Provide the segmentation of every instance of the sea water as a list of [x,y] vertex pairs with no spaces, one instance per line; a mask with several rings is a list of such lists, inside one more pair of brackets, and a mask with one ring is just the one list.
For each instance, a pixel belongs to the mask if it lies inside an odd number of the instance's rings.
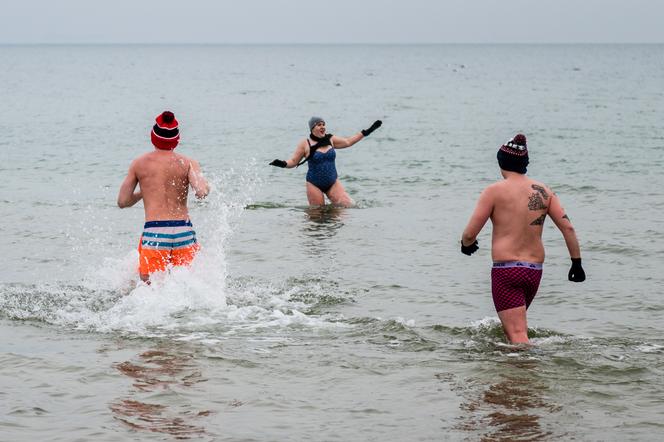
[[[664,209],[664,47],[660,45],[433,45],[409,46],[0,46],[0,101],[5,111],[0,119],[0,237],[0,440],[296,440],[657,440],[664,427],[664,344],[663,329]],[[500,178],[495,158],[498,146],[519,131],[529,136],[530,175],[555,189],[577,229],[588,279],[580,285],[566,281],[570,260],[561,235],[549,220],[543,232],[547,255],[541,289],[528,313],[531,350],[506,345],[490,296],[490,225],[479,235],[480,250],[470,258],[459,253],[459,238],[482,188]],[[122,211],[114,203],[131,159],[150,150],[149,133],[154,117],[166,108],[175,112],[182,133],[178,152],[198,159],[213,189],[205,202],[190,200],[191,218],[203,248],[193,266],[154,276],[149,287],[136,281],[136,249],[143,222],[142,204]],[[348,137],[380,118],[384,127],[349,149],[337,151],[339,178],[357,204],[353,209],[307,207],[303,168],[283,170],[267,166],[273,158],[287,159],[305,135],[310,115],[325,117],[329,133]]]

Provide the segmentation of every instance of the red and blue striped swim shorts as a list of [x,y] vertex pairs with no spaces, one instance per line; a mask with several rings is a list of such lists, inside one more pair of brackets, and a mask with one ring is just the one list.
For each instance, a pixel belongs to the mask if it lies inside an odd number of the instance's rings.
[[190,220],[160,220],[146,222],[139,244],[139,273],[145,275],[164,270],[170,265],[177,266],[191,264],[196,253],[200,248]]

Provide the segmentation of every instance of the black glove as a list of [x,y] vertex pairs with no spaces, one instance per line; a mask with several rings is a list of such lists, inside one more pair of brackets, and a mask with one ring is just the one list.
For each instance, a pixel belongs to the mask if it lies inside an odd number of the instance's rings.
[[581,264],[581,258],[571,258],[572,264],[568,274],[568,280],[575,282],[582,282],[587,278]]
[[361,130],[362,135],[365,137],[369,136],[372,132],[379,128],[382,124],[382,120],[376,120],[371,126],[370,128]]
[[282,168],[286,168],[287,166],[287,162],[283,160],[277,159],[276,159],[269,163],[269,165],[278,167]]
[[463,245],[463,241],[461,241],[461,252],[464,254],[469,256],[476,252],[479,248],[477,239],[471,245],[467,246]]

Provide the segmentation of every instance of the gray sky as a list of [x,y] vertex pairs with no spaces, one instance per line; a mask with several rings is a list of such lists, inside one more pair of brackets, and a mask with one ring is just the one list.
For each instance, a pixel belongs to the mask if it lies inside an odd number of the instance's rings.
[[485,43],[664,42],[664,0],[348,0],[307,1],[301,0],[68,0],[0,0],[0,43]]

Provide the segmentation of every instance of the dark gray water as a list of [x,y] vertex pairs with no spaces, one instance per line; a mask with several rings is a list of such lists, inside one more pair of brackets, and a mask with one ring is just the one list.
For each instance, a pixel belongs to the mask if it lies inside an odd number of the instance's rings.
[[[0,440],[158,440],[178,438],[209,440],[657,440],[664,427],[664,353],[662,288],[664,263],[664,126],[664,46],[459,46],[122,46],[0,47],[0,100],[7,110],[1,119],[0,254]],[[575,285],[566,280],[569,261],[561,235],[549,221],[545,226],[546,263],[540,291],[528,314],[534,348],[523,352],[506,346],[489,294],[490,226],[479,236],[481,250],[470,259],[458,252],[458,240],[481,189],[500,177],[494,156],[499,145],[520,130],[529,136],[530,174],[558,192],[579,234],[588,281]],[[178,151],[198,159],[215,186],[209,202],[192,204],[192,219],[204,248],[195,265],[156,279],[152,287],[135,286],[136,246],[142,225],[142,206],[123,211],[114,206],[118,188],[132,158],[150,149],[149,132],[154,116],[166,108],[176,111],[183,137]],[[313,113],[325,117],[330,132],[349,136],[379,118],[385,125],[369,138],[336,156],[340,178],[358,204],[355,209],[307,209],[303,168],[288,171],[267,167],[269,160],[289,157]]]

